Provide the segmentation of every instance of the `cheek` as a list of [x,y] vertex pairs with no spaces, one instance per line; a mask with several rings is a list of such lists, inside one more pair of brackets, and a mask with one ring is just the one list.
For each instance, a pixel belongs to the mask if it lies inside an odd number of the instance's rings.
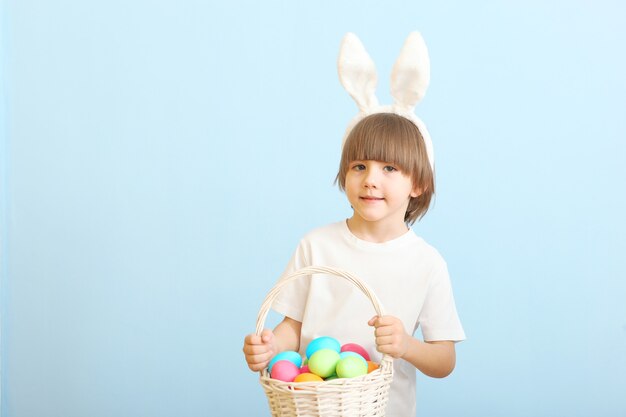
[[350,182],[351,181],[346,181],[344,189],[346,195],[349,200],[353,201],[358,196],[360,189],[358,185],[354,181]]
[[350,175],[346,176],[345,184],[344,188],[347,189],[354,188],[358,186],[358,182],[354,177],[353,175]]
[[358,191],[358,190],[354,185],[347,182],[346,184],[345,191],[345,192],[348,197],[352,197],[359,192]]

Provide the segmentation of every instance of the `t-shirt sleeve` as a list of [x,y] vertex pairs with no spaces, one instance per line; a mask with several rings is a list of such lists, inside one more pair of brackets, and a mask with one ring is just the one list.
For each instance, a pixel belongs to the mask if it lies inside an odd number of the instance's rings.
[[425,341],[441,341],[445,340],[456,341],[460,341],[465,340],[465,334],[459,319],[456,308],[449,276],[446,264],[443,261],[442,264],[436,267],[433,271],[424,303],[418,319],[422,334]]
[[[272,305],[272,309],[280,314],[298,321],[302,322],[310,284],[310,276],[303,276],[285,285],[275,299]],[[292,256],[281,278],[291,273],[308,265],[303,244],[301,243]]]

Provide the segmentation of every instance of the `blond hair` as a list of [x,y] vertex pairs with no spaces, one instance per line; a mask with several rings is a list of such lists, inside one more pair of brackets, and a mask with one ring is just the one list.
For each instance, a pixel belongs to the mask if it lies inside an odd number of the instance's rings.
[[416,125],[404,117],[391,113],[377,113],[366,117],[357,123],[350,132],[344,144],[338,173],[335,180],[341,190],[345,192],[345,181],[350,162],[357,160],[362,161],[371,160],[387,162],[396,166],[406,175],[411,178],[413,188],[420,192],[419,196],[411,198],[403,220],[409,225],[424,216],[428,209],[435,190],[434,172],[431,168],[423,138]]

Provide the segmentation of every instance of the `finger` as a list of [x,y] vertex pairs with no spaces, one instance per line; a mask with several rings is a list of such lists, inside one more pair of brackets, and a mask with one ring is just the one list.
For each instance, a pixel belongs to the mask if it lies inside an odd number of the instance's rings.
[[376,337],[376,344],[378,347],[382,347],[392,345],[396,342],[396,338],[393,336],[389,335],[389,336]]
[[263,344],[262,337],[255,334],[251,334],[247,336],[246,336],[243,343],[253,345],[258,345]]
[[395,358],[399,358],[400,356],[397,349],[392,345],[384,345],[377,349],[379,353],[389,355]]
[[272,356],[271,354],[263,353],[265,354],[251,355],[246,355],[246,362],[250,365],[267,366]]
[[394,325],[397,321],[396,317],[390,316],[376,316],[372,318],[368,324],[375,326],[377,328],[383,326],[387,326]]
[[383,316],[378,318],[377,323],[377,327],[383,326],[387,326],[395,324],[397,320],[395,317],[391,316]]
[[258,372],[262,370],[266,367],[265,365],[257,364],[248,364],[250,370],[255,371],[253,372]]
[[248,367],[253,371],[260,371],[266,368],[269,362],[270,361],[262,361],[260,362],[254,362],[248,363]]
[[391,326],[381,326],[376,328],[375,332],[374,332],[376,337],[383,336],[388,336],[393,334],[395,329]]
[[270,346],[263,344],[258,345],[246,344],[248,345],[244,345],[243,352],[247,355],[253,355],[264,354],[268,352],[272,352]]
[[266,353],[256,354],[246,355],[246,360],[249,365],[256,365],[265,367],[269,362],[269,361],[273,355],[269,352],[264,352]]

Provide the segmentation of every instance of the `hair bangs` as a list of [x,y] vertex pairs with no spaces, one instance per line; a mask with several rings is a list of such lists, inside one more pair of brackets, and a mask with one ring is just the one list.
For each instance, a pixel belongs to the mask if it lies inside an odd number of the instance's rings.
[[412,123],[401,117],[391,114],[376,114],[363,119],[353,130],[346,140],[345,151],[343,158],[346,162],[358,160],[373,160],[386,162],[395,165],[408,175],[412,175],[414,168],[414,162],[418,157],[419,150],[415,144],[414,135],[421,136],[418,129]]

